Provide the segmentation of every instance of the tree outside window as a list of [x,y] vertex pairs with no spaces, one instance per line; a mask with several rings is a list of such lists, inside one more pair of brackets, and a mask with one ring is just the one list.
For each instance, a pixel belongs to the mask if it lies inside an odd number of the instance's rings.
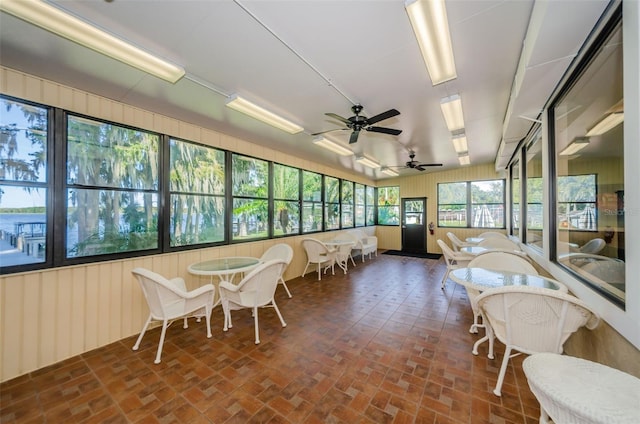
[[394,186],[392,187],[382,187],[378,188],[378,225],[399,225],[400,221],[400,191],[399,186]]

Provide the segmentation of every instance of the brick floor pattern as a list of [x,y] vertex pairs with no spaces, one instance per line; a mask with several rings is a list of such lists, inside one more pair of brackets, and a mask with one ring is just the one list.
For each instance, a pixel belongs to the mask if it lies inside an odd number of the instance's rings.
[[472,315],[465,289],[450,281],[443,292],[439,283],[446,269],[444,261],[383,255],[350,268],[347,275],[339,271],[318,281],[315,272],[287,282],[293,296],[290,300],[280,286],[275,298],[288,325],[283,329],[272,308],[260,310],[260,345],[254,345],[253,319],[249,310],[233,311],[234,327],[223,333],[223,315],[219,306],[212,314],[213,338],[207,339],[203,322],[192,321],[186,330],[178,322],[169,327],[160,364],[153,364],[159,338],[159,328],[148,331],[138,352],[131,351],[136,335],[0,384],[0,423],[377,423],[460,423],[485,424],[538,423],[539,407],[522,371],[522,356],[511,359],[500,398],[492,393],[505,348],[496,341],[496,358],[488,360],[486,344],[475,357],[470,348],[480,335],[468,333]]

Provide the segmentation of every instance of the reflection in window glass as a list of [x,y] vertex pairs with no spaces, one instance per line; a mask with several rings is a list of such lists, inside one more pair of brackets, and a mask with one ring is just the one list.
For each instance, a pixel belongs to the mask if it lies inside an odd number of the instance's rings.
[[268,162],[254,158],[232,154],[232,183],[233,191],[232,240],[244,240],[268,237],[268,183],[269,179],[268,170]]
[[622,23],[618,22],[616,26],[588,58],[589,63],[583,65],[575,80],[554,106],[550,118],[554,120],[555,166],[557,174],[554,183],[556,202],[554,206],[558,222],[556,233],[557,261],[593,288],[620,305],[624,304],[626,288],[625,265],[624,153],[623,138],[624,103],[623,96]]
[[520,192],[521,188],[520,179],[520,168],[518,160],[511,167],[511,187],[512,227],[512,235],[520,239],[520,205],[521,201]]
[[374,187],[366,186],[365,192],[366,214],[366,226],[375,225],[375,191]]
[[323,204],[322,201],[322,175],[308,171],[303,171],[303,193],[302,230],[304,233],[322,231]]
[[169,226],[171,247],[224,241],[225,231],[224,213],[225,155],[223,151],[178,140],[170,139],[170,219]]
[[400,221],[400,191],[399,186],[394,186],[392,187],[382,187],[378,188],[378,225],[399,225]]
[[339,229],[340,223],[340,189],[339,179],[333,177],[325,176],[325,230]]
[[0,98],[0,106],[2,113],[0,123],[0,185],[0,266],[4,267],[45,262],[47,218],[46,202],[48,190],[47,171],[47,144],[48,109]]
[[365,212],[366,208],[365,203],[365,189],[364,185],[360,184],[355,184],[355,225],[358,227],[365,225]]
[[299,186],[300,174],[299,169],[278,164],[274,164],[273,168],[274,176],[274,205],[273,236],[280,236],[290,234],[298,234],[300,225],[299,220]]
[[154,249],[158,248],[158,172],[159,168],[158,157],[160,137],[156,134],[73,116],[69,116],[67,122],[67,203],[66,254],[68,258]]
[[342,228],[350,228],[354,226],[354,183],[346,180],[342,180],[342,184],[341,207],[342,215],[341,224]]
[[539,134],[535,141],[527,148],[526,155],[527,160],[526,167],[526,191],[527,195],[526,222],[526,243],[541,250],[543,247],[543,207],[542,164],[541,138]]

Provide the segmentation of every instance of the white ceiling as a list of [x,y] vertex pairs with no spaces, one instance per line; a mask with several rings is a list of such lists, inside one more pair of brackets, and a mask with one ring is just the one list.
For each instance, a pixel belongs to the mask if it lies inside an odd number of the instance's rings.
[[[184,67],[188,74],[173,85],[0,12],[0,61],[2,65],[221,132],[334,167],[345,168],[377,180],[384,175],[355,163],[355,156],[341,157],[314,145],[310,134],[342,126],[323,114],[328,111],[349,118],[353,102],[364,105],[363,115],[372,116],[395,107],[401,114],[375,125],[403,130],[399,137],[363,131],[358,142],[350,146],[356,155],[363,154],[389,166],[405,164],[410,149],[415,151],[418,162],[443,162],[443,168],[429,168],[426,172],[459,166],[439,105],[441,98],[458,93],[462,98],[471,164],[495,163],[497,170],[505,167],[518,142],[526,135],[560,78],[608,3],[602,0],[510,1],[470,0],[446,0],[446,4],[458,77],[452,81],[432,87],[402,0],[358,1],[303,0],[295,1],[273,0],[192,0],[136,1],[66,0],[49,2],[113,34]],[[268,126],[224,106],[228,96],[237,93],[303,126],[304,132],[293,136]],[[337,130],[328,136],[347,144],[349,132]],[[413,175],[420,171],[404,169],[401,175]]]

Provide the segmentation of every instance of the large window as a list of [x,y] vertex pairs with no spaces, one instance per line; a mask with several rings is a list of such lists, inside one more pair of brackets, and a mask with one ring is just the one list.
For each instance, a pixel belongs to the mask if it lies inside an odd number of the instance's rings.
[[47,201],[50,191],[48,151],[48,131],[49,109],[2,98],[0,102],[0,195],[0,261],[4,267],[42,263],[46,261],[47,239]]
[[616,22],[610,23],[609,31],[597,40],[566,86],[552,106],[549,117],[553,129],[552,136],[555,149],[554,164],[556,172],[552,186],[555,203],[552,207],[558,220],[555,233],[556,245],[555,260],[592,288],[619,305],[624,305],[626,289],[625,267],[624,148],[624,133],[623,66],[622,51],[623,47],[622,24],[620,17],[616,16]]
[[268,175],[268,162],[250,157],[232,154],[232,186],[233,202],[232,225],[232,240],[243,240],[263,238],[268,237]]
[[521,201],[522,201],[520,193],[521,189],[520,168],[519,161],[516,161],[511,167],[510,177],[511,175],[511,200],[512,218],[511,222],[512,228],[512,235],[520,239]]
[[308,171],[303,171],[303,199],[302,222],[302,229],[304,233],[322,231],[323,211],[322,188],[322,175],[320,174]]
[[341,195],[341,228],[350,228],[354,226],[354,183],[346,180],[342,180]]
[[488,180],[486,181],[479,181],[448,183],[438,184],[438,226],[443,227],[497,228],[505,228],[504,211],[505,199],[504,180]]
[[300,208],[299,204],[300,192],[300,173],[299,169],[274,163],[273,168],[274,191],[273,189],[274,205],[274,210],[273,235],[277,236],[293,234],[298,234],[300,226]]
[[400,221],[400,191],[398,186],[393,186],[391,187],[382,187],[378,188],[378,225],[399,225]]
[[224,151],[178,140],[170,139],[170,147],[169,174],[170,198],[169,225],[170,243],[171,247],[220,242],[225,240],[225,198],[225,155]]
[[67,119],[66,229],[65,240],[67,258],[157,249],[159,245],[158,216],[159,210],[159,161],[160,137],[156,134],[71,115]]
[[332,230],[340,228],[340,182],[338,178],[325,176],[325,230]]

